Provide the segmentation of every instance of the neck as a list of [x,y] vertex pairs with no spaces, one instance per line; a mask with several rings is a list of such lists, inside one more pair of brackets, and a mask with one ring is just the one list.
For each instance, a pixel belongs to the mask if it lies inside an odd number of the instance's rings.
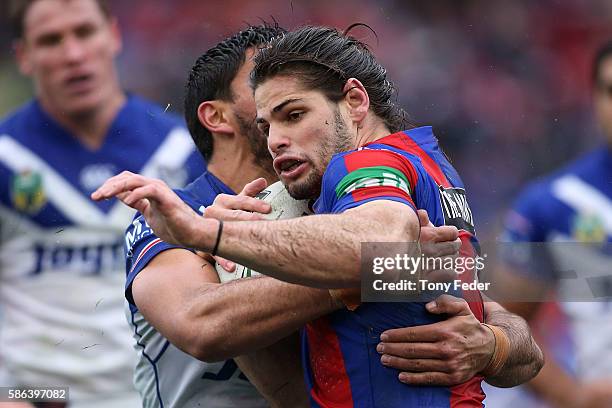
[[90,111],[71,115],[52,105],[41,99],[41,106],[47,113],[84,145],[93,150],[100,148],[103,143],[110,126],[119,111],[125,102],[126,96],[122,91],[118,90],[102,104],[100,108]]
[[356,135],[356,139],[355,148],[357,148],[387,136],[391,133],[388,128],[382,120],[376,117],[367,116],[358,129]]
[[231,136],[226,140],[217,141],[221,138],[214,137],[213,156],[208,160],[208,170],[213,174],[233,191],[239,193],[247,183],[261,177],[265,178],[269,185],[279,180],[277,175],[269,172],[265,170],[260,166],[256,164],[253,154],[247,142],[241,143],[235,136]]

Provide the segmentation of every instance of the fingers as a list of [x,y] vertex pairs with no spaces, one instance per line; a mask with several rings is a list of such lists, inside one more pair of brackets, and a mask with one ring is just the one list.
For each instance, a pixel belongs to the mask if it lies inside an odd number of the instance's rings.
[[[431,324],[387,330],[381,334],[381,344],[385,345],[392,343],[397,343],[404,344],[412,342],[421,342],[425,343],[439,341],[445,339],[445,321]],[[383,351],[387,352],[386,349]]]
[[421,225],[420,237],[419,239],[421,243],[428,242],[435,242],[456,241],[459,237],[459,233],[458,229],[454,226],[442,226],[436,227],[430,224],[431,225],[425,226]]
[[430,257],[436,257],[453,256],[458,255],[461,247],[461,243],[460,239],[457,239],[453,241],[437,242],[429,241],[425,242],[421,242],[421,250],[424,255]]
[[428,217],[427,211],[422,209],[418,209],[420,210],[417,210],[417,214],[419,221],[420,227],[426,227],[432,225]]
[[206,208],[204,214],[205,218],[214,218],[219,220],[228,221],[256,221],[265,219],[265,217],[261,214],[254,212],[238,210],[228,209],[222,208],[214,205]]
[[455,385],[458,383],[454,381],[453,382],[453,378],[450,374],[439,372],[413,373],[407,372],[403,372],[398,375],[399,380],[403,383],[414,385],[433,386],[431,385],[442,386],[446,386]]
[[267,181],[263,178],[258,178],[246,184],[243,189],[239,194],[239,196],[245,196],[254,197],[260,192],[267,187]]
[[390,355],[407,359],[445,359],[449,357],[450,350],[448,350],[439,343],[421,341],[423,342],[402,342],[392,343],[386,342],[378,344],[376,350],[381,354]]
[[418,373],[427,372],[434,372],[451,373],[451,368],[446,360],[418,358],[412,359],[407,359],[385,354],[381,358],[381,364],[403,371],[406,371]]
[[206,213],[212,208],[248,211],[266,214],[270,212],[271,208],[270,204],[258,199],[244,195],[239,195],[237,196],[225,194],[220,194],[215,199],[212,206],[207,208]]
[[234,272],[236,269],[236,264],[233,262],[229,260],[219,256],[213,256],[214,259],[225,271],[230,272]]
[[437,298],[433,301],[426,304],[426,308],[430,313],[439,314],[444,314],[456,316],[467,316],[472,314],[472,313],[467,302],[462,298],[455,297],[447,294],[443,294]]
[[111,198],[117,196],[117,195],[134,189],[140,187],[153,180],[127,171],[125,171],[117,175],[112,177],[107,180],[95,191],[91,195],[91,199],[98,201]]

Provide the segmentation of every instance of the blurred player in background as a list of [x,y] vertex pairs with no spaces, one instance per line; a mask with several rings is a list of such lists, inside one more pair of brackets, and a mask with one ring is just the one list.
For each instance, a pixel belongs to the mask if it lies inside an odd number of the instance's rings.
[[[497,406],[548,406],[558,408],[597,408],[612,407],[612,305],[611,301],[612,259],[610,249],[612,238],[612,43],[608,43],[598,51],[593,62],[592,77],[594,106],[596,117],[606,139],[601,146],[554,173],[529,185],[516,201],[506,220],[505,237],[512,242],[581,242],[590,244],[581,248],[551,244],[547,254],[532,252],[533,256],[522,264],[508,264],[504,269],[505,275],[501,277],[519,293],[526,294],[533,299],[543,299],[552,286],[562,293],[572,293],[576,279],[564,279],[551,271],[585,270],[607,298],[587,303],[584,299],[561,299],[560,306],[567,320],[572,344],[563,354],[549,350],[546,363],[540,374],[528,385],[545,404],[536,401],[526,402],[526,396],[495,390],[488,392]],[[508,303],[508,308],[523,316],[536,325],[544,323],[536,319],[545,302]],[[554,346],[559,346],[560,338],[551,338],[550,332],[542,334]],[[535,257],[543,259],[550,263],[536,269],[532,265],[542,265],[542,260]]]
[[134,214],[121,205],[109,202],[93,203],[87,198],[108,176],[127,169],[161,177],[178,187],[202,172],[203,163],[181,121],[158,106],[122,91],[114,64],[122,44],[117,23],[103,0],[24,0],[11,2],[17,62],[22,73],[32,78],[36,97],[0,122],[0,303],[2,318],[0,325],[0,386],[69,386],[70,407],[131,407],[141,405],[132,383],[134,361],[129,328],[125,322],[123,310],[123,230]]
[[[221,234],[221,223],[212,220],[202,221],[160,182],[137,175],[126,173],[111,179],[92,196],[97,199],[115,196],[145,212],[148,221],[166,241],[154,237],[153,241],[133,244],[134,253],[140,253],[133,262],[136,268],[145,268],[133,281],[131,291],[135,302],[156,327],[172,335],[172,341],[194,355],[215,359],[215,354],[208,355],[205,346],[198,350],[197,339],[212,336],[205,331],[215,331],[227,343],[217,346],[220,354],[256,346],[255,341],[261,342],[265,326],[275,329],[271,335],[278,335],[282,324],[277,318],[283,311],[285,320],[291,319],[296,326],[309,313],[314,317],[330,306],[330,296],[325,290],[300,288],[293,285],[275,286],[274,280],[260,278],[211,287],[210,282],[200,288],[187,288],[176,290],[176,277],[188,270],[203,269],[195,254],[187,261],[184,250],[174,249],[163,252],[151,263],[148,252],[153,248],[176,248],[176,242],[208,250],[218,246],[221,253],[245,262],[250,266],[290,281],[323,287],[352,285],[355,281],[353,265],[355,253],[353,245],[361,239],[367,241],[385,239],[410,240],[411,234],[418,233],[419,222],[410,208],[412,200],[406,191],[399,188],[397,180],[371,192],[377,197],[387,198],[390,189],[397,200],[377,201],[347,215],[319,216],[265,223],[226,223],[230,228]],[[351,326],[322,339],[321,325],[329,324],[326,318],[308,327],[309,341],[321,341],[308,349],[313,355],[303,361],[317,373],[307,375],[307,380],[315,382],[310,395],[313,406],[341,403],[370,404],[372,400],[384,401],[385,406],[399,406],[400,401],[416,406],[447,406],[450,400],[470,406],[481,406],[480,375],[463,385],[449,389],[444,387],[411,387],[398,383],[395,371],[384,368],[375,349],[379,333],[370,331],[372,354],[357,345],[359,341],[342,338],[355,345],[346,344],[348,356],[334,355],[339,352],[336,334],[344,336],[353,329],[363,336],[366,325],[372,330],[379,330],[382,324],[369,322],[378,315],[365,304],[353,313],[342,310],[330,316],[331,321],[346,323]],[[337,89],[338,101],[329,101],[322,95],[317,100],[318,92],[301,87],[296,79],[285,73],[269,82],[257,83],[262,87],[269,86],[292,95],[278,106],[266,105],[264,125],[280,123],[295,127],[283,137],[270,130],[268,145],[274,155],[285,149],[293,138],[304,137],[304,131],[317,136],[314,147],[330,154],[343,148],[333,137],[348,136],[341,131],[361,129],[365,137],[387,132],[388,120],[395,126],[405,125],[402,116],[396,117],[393,105],[379,117],[381,105],[368,105],[367,94],[359,81],[353,78]],[[540,364],[539,351],[529,336],[525,324],[507,332],[513,338],[511,356],[503,370],[496,370],[489,380],[501,384],[528,379],[537,371]],[[294,157],[290,162],[284,157],[287,162],[275,170],[286,177],[285,181],[295,196],[310,197],[318,191],[309,184],[320,182],[320,176],[291,178],[292,171],[306,167],[311,173],[321,168],[311,169],[310,163]],[[336,44],[354,43],[332,30],[311,28],[286,35],[307,47]],[[210,298],[217,297],[217,315],[228,309],[226,317],[234,313],[234,320],[250,316],[241,327],[225,333],[219,325],[228,324],[226,319],[216,320],[210,309]],[[402,316],[418,316],[418,323],[439,320],[427,314],[423,304],[405,305],[416,309]],[[357,46],[346,53],[362,56],[368,69],[382,69],[362,47]],[[218,120],[225,116],[210,109],[208,119],[201,121],[208,126],[212,123],[218,123],[217,132],[228,126]],[[323,64],[324,73],[315,77],[335,83],[338,73]],[[240,284],[247,286],[259,285],[266,295],[266,302],[256,302],[262,299],[255,290],[235,291]],[[335,102],[348,119],[337,113],[329,117],[316,109],[332,109]],[[321,297],[319,301],[305,309],[296,307],[295,300],[304,297],[304,302]],[[170,224],[164,224],[157,210],[174,220],[180,225],[170,229]],[[364,371],[355,367],[363,360],[364,352],[372,362]],[[177,296],[195,299],[189,308],[182,306]],[[427,128],[413,130],[422,142],[429,133]],[[379,78],[387,91],[393,90],[383,74],[373,76]],[[143,236],[153,234],[150,228],[141,220],[139,230],[149,229]],[[416,229],[398,227],[416,220]],[[364,318],[363,325],[347,323],[353,319]],[[193,199],[180,192],[182,198],[194,207]],[[440,226],[442,213],[435,209],[436,221]],[[367,213],[372,219],[367,228],[363,227]],[[445,167],[448,175],[456,181],[456,173]],[[476,325],[476,331],[483,328],[467,308]],[[388,100],[382,91],[373,98]],[[420,179],[421,183],[432,186],[433,180]],[[148,291],[155,288],[160,297],[151,296]],[[381,214],[391,210],[394,214],[385,219]],[[334,247],[333,262],[329,256],[329,247]],[[211,223],[215,226],[216,234],[209,234]],[[391,153],[388,163],[392,166],[395,155]],[[309,54],[305,57],[297,52],[298,58],[316,58]],[[321,68],[315,60],[308,67]],[[393,227],[379,219],[393,220]],[[368,236],[354,235],[368,229]],[[164,304],[174,304],[180,307],[164,308]],[[222,302],[232,294],[234,301]],[[485,369],[490,356],[478,370]],[[327,166],[324,158],[316,165]],[[327,50],[327,57],[338,55]],[[278,146],[281,141],[288,144],[283,148]],[[349,115],[344,109],[355,108]],[[186,260],[178,264],[179,255]],[[384,223],[383,231],[375,232]],[[216,278],[216,273],[209,270],[209,274]],[[373,383],[379,392],[372,392]],[[309,127],[313,120],[319,125]],[[205,113],[206,107],[203,103],[200,107]],[[305,185],[312,189],[299,190]],[[176,325],[177,319],[186,323]],[[373,77],[360,73],[369,80]],[[213,245],[214,238],[221,244]],[[302,42],[301,34],[308,38]],[[308,113],[309,119],[301,119]],[[258,321],[251,325],[245,323]]]

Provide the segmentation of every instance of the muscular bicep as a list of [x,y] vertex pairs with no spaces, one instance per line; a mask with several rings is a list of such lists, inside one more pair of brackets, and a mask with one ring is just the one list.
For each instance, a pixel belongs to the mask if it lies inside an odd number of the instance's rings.
[[160,253],[152,259],[133,281],[132,292],[135,304],[147,321],[151,324],[166,338],[179,347],[184,343],[188,342],[193,334],[193,325],[188,322],[189,311],[192,305],[192,301],[208,289],[219,284],[218,278],[213,266],[198,255],[184,249],[170,249]]

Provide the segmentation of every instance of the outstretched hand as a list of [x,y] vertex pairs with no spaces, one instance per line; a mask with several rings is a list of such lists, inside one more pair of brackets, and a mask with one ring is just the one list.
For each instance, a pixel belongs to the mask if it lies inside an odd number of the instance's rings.
[[200,249],[209,250],[211,248],[197,248],[207,241],[207,236],[214,235],[218,225],[218,221],[206,220],[201,217],[187,205],[161,180],[146,177],[125,171],[110,178],[91,195],[92,199],[98,201],[115,197],[127,205],[141,212],[156,235],[164,241],[171,244]]

